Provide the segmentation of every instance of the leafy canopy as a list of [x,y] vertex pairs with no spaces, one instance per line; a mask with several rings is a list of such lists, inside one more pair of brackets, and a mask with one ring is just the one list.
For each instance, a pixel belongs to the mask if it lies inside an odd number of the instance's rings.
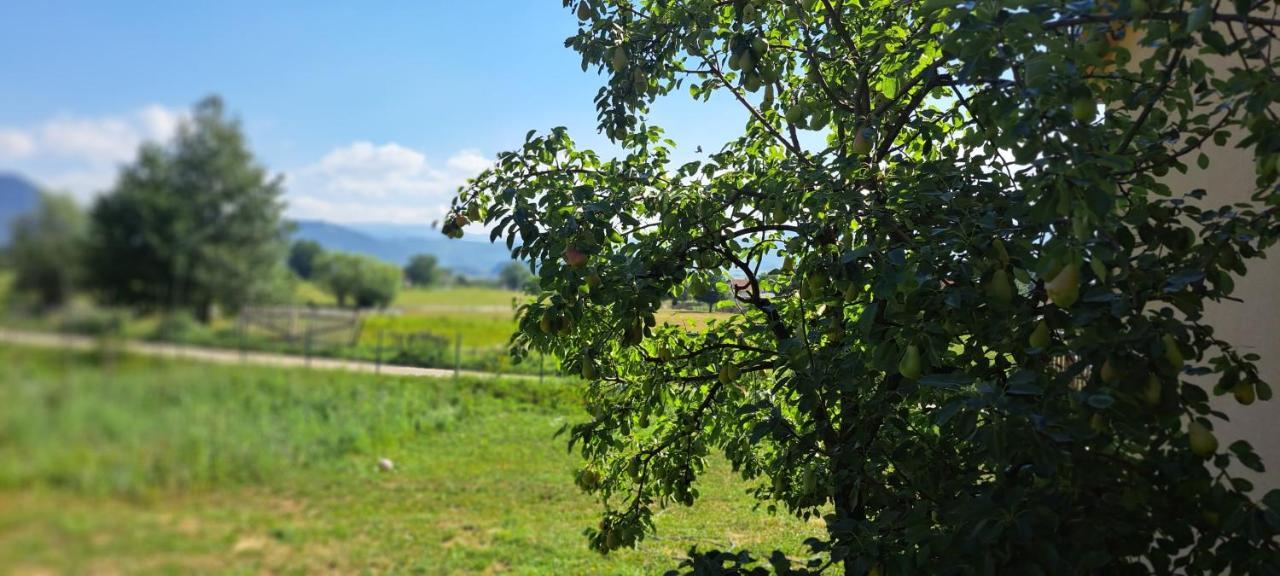
[[88,274],[90,284],[107,302],[155,309],[188,310],[207,320],[214,305],[232,309],[269,297],[280,285],[286,250],[281,178],[271,177],[253,157],[237,120],[226,117],[221,99],[210,96],[195,105],[190,121],[184,121],[171,143],[142,145],[134,162],[122,169],[114,188],[97,200],[91,210]]
[[419,254],[412,257],[404,269],[404,276],[407,281],[416,286],[429,286],[442,283],[448,274],[447,270],[439,266],[437,257],[430,254]]
[[[715,451],[724,455],[768,507],[825,519],[827,537],[808,542],[811,558],[768,557],[767,568],[780,573],[911,574],[1276,573],[1280,491],[1259,498],[1234,466],[1263,469],[1248,443],[1217,444],[1210,394],[1233,393],[1242,404],[1272,396],[1251,356],[1219,338],[1202,317],[1205,305],[1230,298],[1236,278],[1277,239],[1280,80],[1270,50],[1280,22],[1267,2],[850,0],[565,0],[581,23],[567,44],[607,78],[596,99],[601,129],[621,150],[614,159],[577,147],[564,129],[535,134],[461,191],[444,233],[480,219],[539,272],[540,296],[522,310],[512,354],[554,353],[586,377],[591,420],[571,428],[571,441],[588,461],[576,480],[605,504],[601,522],[587,534],[600,551],[634,545],[654,528],[654,508],[698,499],[697,480]],[[742,134],[706,156],[680,152],[647,117],[653,100],[683,90],[695,99],[737,102],[746,121]],[[1222,191],[1171,187],[1163,176],[1212,162],[1204,148],[1230,142],[1254,154],[1257,172],[1248,201],[1234,204]],[[726,272],[744,281],[732,291],[740,311],[699,329],[654,321],[661,300],[713,281],[724,291]],[[766,571],[747,551],[696,551],[682,569],[694,573]]]
[[20,216],[13,223],[11,244],[8,248],[8,260],[14,271],[14,288],[19,292],[32,296],[41,307],[61,306],[70,298],[79,281],[87,226],[87,220],[83,211],[70,196],[41,192],[39,205],[34,212]]
[[399,291],[402,280],[401,271],[397,266],[382,261],[372,256],[341,252],[324,252],[315,260],[314,277],[316,281],[334,296],[339,306],[351,305],[356,308],[381,307],[389,306],[394,300]]

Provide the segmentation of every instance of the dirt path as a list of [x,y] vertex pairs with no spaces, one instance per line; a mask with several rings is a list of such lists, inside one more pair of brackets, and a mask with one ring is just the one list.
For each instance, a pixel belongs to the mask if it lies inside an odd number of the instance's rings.
[[[125,352],[147,356],[224,364],[247,364],[284,367],[307,367],[320,370],[336,370],[434,378],[450,378],[454,376],[454,370],[390,365],[384,364],[380,366],[372,362],[314,357],[309,360],[301,356],[271,353],[253,352],[173,344],[124,340],[119,342]],[[85,336],[12,330],[0,328],[0,343],[24,346],[76,350],[94,350],[100,345],[95,338]],[[462,376],[489,378],[497,377],[510,378],[538,378],[530,375],[504,374],[463,370],[458,373]]]

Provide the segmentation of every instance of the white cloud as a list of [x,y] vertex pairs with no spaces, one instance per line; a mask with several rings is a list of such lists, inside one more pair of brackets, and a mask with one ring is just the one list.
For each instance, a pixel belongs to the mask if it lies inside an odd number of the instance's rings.
[[11,129],[0,129],[0,158],[21,158],[29,155],[35,150],[35,143],[31,137],[23,131]]
[[184,112],[153,103],[128,114],[91,117],[71,115],[63,115],[27,126],[0,126],[0,169],[20,172],[47,186],[68,191],[85,198],[102,191],[113,182],[119,164],[132,160],[143,141],[165,141],[175,133],[184,116]]
[[359,141],[330,151],[317,162],[287,173],[287,184],[290,215],[297,218],[312,218],[340,222],[429,222],[444,215],[456,189],[493,162],[474,150],[462,150],[438,164],[430,161],[424,153],[396,143],[376,144],[366,141]]

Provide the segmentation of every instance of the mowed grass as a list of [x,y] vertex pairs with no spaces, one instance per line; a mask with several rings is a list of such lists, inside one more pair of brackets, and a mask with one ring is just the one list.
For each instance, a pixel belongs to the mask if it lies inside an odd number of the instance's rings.
[[[571,384],[488,380],[428,380],[262,368],[218,366],[0,348],[0,527],[0,573],[353,573],[654,574],[671,567],[690,546],[796,551],[802,538],[819,527],[753,510],[746,486],[718,462],[702,483],[703,497],[693,509],[673,506],[657,514],[658,536],[633,549],[603,557],[587,549],[581,531],[596,522],[599,504],[572,486],[572,472],[580,462],[553,435],[563,424],[585,418]],[[382,456],[395,461],[395,471],[379,472],[374,462]]]

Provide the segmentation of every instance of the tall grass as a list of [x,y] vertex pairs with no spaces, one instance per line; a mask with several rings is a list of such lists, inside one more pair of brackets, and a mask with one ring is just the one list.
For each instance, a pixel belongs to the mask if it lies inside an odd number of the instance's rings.
[[554,406],[571,401],[567,389],[550,384],[535,390],[525,383],[467,381],[458,383],[299,370],[198,365],[126,357],[104,366],[88,355],[0,348],[0,483],[4,488],[45,485],[94,494],[140,494],[151,490],[188,489],[257,482],[269,477],[320,468],[368,465],[370,458],[410,441],[446,430],[475,410],[477,403],[515,401]]

